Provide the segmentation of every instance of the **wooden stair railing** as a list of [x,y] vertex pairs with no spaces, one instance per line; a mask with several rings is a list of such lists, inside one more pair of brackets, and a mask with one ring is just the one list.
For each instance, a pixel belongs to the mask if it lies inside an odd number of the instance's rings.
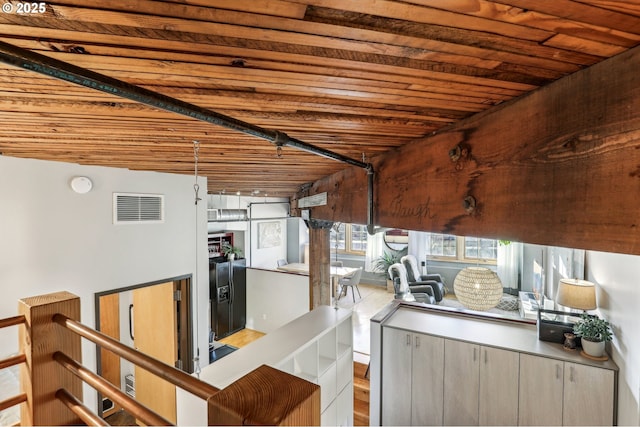
[[24,402],[21,408],[21,425],[75,425],[83,422],[89,425],[109,425],[82,403],[82,381],[121,406],[137,419],[148,425],[171,425],[170,422],[136,401],[103,378],[81,365],[81,338],[85,338],[206,401],[208,408],[208,425],[268,424],[273,425],[320,425],[320,387],[291,375],[264,365],[241,378],[222,391],[174,367],[154,359],[80,323],[80,298],[68,292],[57,293],[22,299],[19,306],[20,316],[0,321],[0,327],[21,324],[19,339],[22,354],[0,362],[10,366],[21,363],[21,383],[25,393],[6,403],[8,407]]
[[[0,411],[2,411],[27,401],[27,396],[24,392],[11,397],[4,400],[0,401]],[[20,354],[15,356],[10,357],[0,360],[0,370],[26,362],[26,358],[24,354]],[[4,319],[0,319],[0,329],[12,326],[20,325],[25,323],[25,316],[21,315]]]

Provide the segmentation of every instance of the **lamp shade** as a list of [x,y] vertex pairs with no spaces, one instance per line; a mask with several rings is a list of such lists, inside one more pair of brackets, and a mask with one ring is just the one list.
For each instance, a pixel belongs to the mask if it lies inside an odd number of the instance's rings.
[[561,305],[567,307],[584,310],[592,310],[597,307],[596,302],[595,286],[594,283],[584,280],[578,279],[562,279],[559,281],[558,290],[556,296],[556,302]]
[[503,291],[502,283],[496,273],[488,268],[480,267],[467,267],[459,272],[454,281],[454,291],[457,298],[465,307],[473,310],[484,311],[494,307],[499,303],[502,297]]

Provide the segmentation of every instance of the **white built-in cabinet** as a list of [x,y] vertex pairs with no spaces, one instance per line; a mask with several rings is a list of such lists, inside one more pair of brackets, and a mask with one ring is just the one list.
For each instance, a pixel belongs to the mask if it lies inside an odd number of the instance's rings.
[[[320,306],[215,362],[203,368],[199,378],[221,389],[226,387],[253,370],[265,364],[320,385],[321,424],[331,426],[353,425],[353,348],[352,311],[326,306]],[[206,425],[207,419],[206,405],[198,398],[179,389],[177,398],[178,402],[178,425]]]
[[319,385],[321,393],[321,425],[336,426],[342,426],[353,425],[353,352],[351,319],[348,318],[311,341],[305,346],[274,366],[279,369]]
[[[388,312],[372,322],[372,343],[379,343],[379,349],[372,348],[371,387],[372,396],[380,396],[380,402],[372,401],[370,412],[371,425],[612,425],[615,421],[615,394],[617,367],[611,361],[599,362],[587,359],[574,352],[564,351],[561,344],[538,341],[535,325],[482,320],[400,306],[395,312]],[[381,357],[374,356],[374,351],[380,351]]]

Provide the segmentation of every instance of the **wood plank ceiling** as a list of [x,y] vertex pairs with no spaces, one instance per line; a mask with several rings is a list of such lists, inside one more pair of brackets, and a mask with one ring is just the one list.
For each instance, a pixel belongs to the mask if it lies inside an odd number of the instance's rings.
[[[255,124],[284,132],[303,141],[361,160],[377,155],[531,91],[640,44],[640,2],[636,0],[268,0],[72,0],[43,2],[44,12],[17,13],[24,3],[8,0],[0,14],[0,40],[22,47]],[[347,166],[286,147],[279,159],[273,144],[256,138],[0,63],[0,152],[4,155],[186,174],[194,173],[193,139],[200,141],[199,173],[208,177],[208,192],[235,192],[290,196],[302,186]]]

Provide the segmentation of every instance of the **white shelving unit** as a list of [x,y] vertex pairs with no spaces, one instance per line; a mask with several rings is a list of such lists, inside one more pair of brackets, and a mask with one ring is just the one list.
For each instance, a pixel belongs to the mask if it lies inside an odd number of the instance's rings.
[[279,369],[319,385],[321,389],[321,425],[353,425],[353,350],[351,317],[344,319],[334,327],[319,335],[305,346],[294,353],[289,357],[274,366]]
[[[265,335],[261,338],[202,369],[200,378],[218,388],[222,389],[261,365],[266,364],[321,386],[321,424],[334,426],[353,425],[353,341],[351,311],[327,306],[322,306]],[[177,395],[178,425],[206,425],[206,406],[199,403],[197,398],[179,389]]]

